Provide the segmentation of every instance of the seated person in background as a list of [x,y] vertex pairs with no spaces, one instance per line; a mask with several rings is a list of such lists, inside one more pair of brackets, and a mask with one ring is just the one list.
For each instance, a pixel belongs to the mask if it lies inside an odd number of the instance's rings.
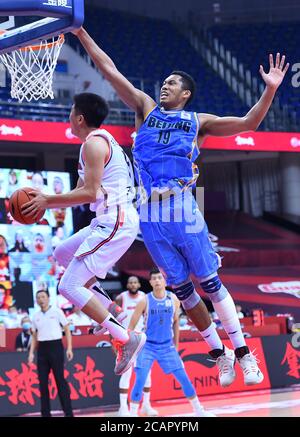
[[64,229],[62,226],[58,226],[60,227],[54,228],[54,235],[51,241],[52,245],[52,249],[55,250],[58,245],[62,243],[62,242],[65,238]]
[[186,315],[187,314],[181,313],[179,317],[179,330],[190,330],[191,328],[191,326],[189,324],[188,319]]
[[64,191],[64,184],[62,178],[59,176],[55,176],[53,182],[53,190],[55,194],[62,194]]
[[92,324],[92,320],[77,307],[75,306],[73,307],[73,311],[67,318],[68,322],[72,324],[76,327],[77,326],[89,326]]
[[245,317],[245,315],[243,311],[242,310],[242,306],[238,304],[235,305],[237,314],[239,319],[241,319]]
[[4,324],[6,328],[7,329],[11,329],[20,328],[20,323],[16,306],[12,306],[8,309],[8,313],[7,315],[4,319]]
[[44,178],[41,172],[35,172],[32,176],[31,183],[32,181],[32,187],[38,190],[43,191],[45,183]]
[[13,247],[8,251],[10,252],[30,252],[28,248],[25,246],[24,239],[22,232],[16,232],[15,237],[15,243]]
[[46,253],[46,244],[44,236],[40,233],[39,232],[35,234],[33,238],[33,253]]
[[30,347],[31,341],[31,321],[29,317],[28,316],[24,316],[21,321],[22,331],[23,332],[20,332],[16,338],[15,347],[15,348],[17,352],[21,352],[28,351]]

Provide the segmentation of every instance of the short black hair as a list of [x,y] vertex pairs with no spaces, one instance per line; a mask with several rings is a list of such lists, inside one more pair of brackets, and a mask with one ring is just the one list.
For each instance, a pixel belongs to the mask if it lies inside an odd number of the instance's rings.
[[156,274],[160,274],[161,273],[159,269],[156,267],[154,267],[150,270],[149,277],[151,280],[152,275]]
[[196,93],[196,83],[192,76],[185,72],[180,70],[175,70],[170,74],[173,75],[177,75],[181,77],[182,85],[183,90],[189,90],[191,93],[191,95],[189,99],[187,100],[186,105],[191,102],[194,98]]
[[92,127],[99,128],[107,116],[109,112],[109,107],[107,103],[101,96],[91,93],[82,93],[74,96],[74,105],[75,111],[77,115],[83,115],[83,116],[88,127]]
[[127,282],[128,282],[130,278],[134,278],[138,280],[138,282],[140,282],[140,278],[139,280],[138,276],[134,275],[132,275],[128,277]]
[[48,290],[42,289],[40,291],[39,289],[36,293],[36,298],[38,295],[38,294],[43,292],[47,294],[48,297],[50,297],[49,292]]

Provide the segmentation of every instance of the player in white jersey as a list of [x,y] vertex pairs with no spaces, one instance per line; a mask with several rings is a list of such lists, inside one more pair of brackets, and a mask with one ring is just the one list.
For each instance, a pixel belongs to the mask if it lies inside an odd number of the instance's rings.
[[[118,295],[115,301],[122,309],[127,317],[122,323],[127,329],[129,324],[129,323],[137,305],[145,297],[145,293],[140,290],[141,285],[139,279],[135,276],[128,277],[127,286],[127,290]],[[120,402],[120,407],[118,413],[118,417],[131,416],[128,407],[128,395],[131,377],[132,376],[133,366],[124,373],[122,375],[119,382]],[[158,412],[152,408],[150,401],[151,379],[151,372],[149,372],[145,384],[143,391],[143,401],[141,411],[145,416],[157,416]],[[141,332],[144,327],[144,318],[141,317],[135,327],[136,331]]]
[[123,373],[132,365],[138,352],[145,342],[145,334],[133,331],[128,332],[109,311],[113,303],[107,294],[97,282],[96,277],[105,278],[107,272],[130,247],[138,232],[138,215],[132,203],[134,196],[134,182],[131,163],[114,138],[105,130],[99,128],[108,114],[108,105],[102,97],[89,93],[83,93],[75,96],[70,116],[71,132],[83,141],[80,151],[78,170],[79,177],[76,188],[68,193],[54,195],[32,192],[34,198],[23,207],[23,213],[37,216],[39,212],[48,208],[67,207],[89,203],[92,210],[96,212],[96,216],[89,225],[66,240],[54,250],[54,255],[57,260],[66,270],[59,284],[59,292],[81,310],[109,331],[115,342],[117,354],[115,373],[119,375]]

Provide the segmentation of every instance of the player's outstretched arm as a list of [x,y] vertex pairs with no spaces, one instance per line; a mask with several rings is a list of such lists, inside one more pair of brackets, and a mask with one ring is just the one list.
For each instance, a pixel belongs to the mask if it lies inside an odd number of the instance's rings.
[[86,31],[85,29],[81,28],[74,32],[89,55],[97,67],[103,75],[111,84],[116,91],[121,100],[131,109],[142,117],[148,113],[155,105],[155,103],[151,97],[136,88],[121,74],[112,60],[96,43]]
[[260,73],[266,85],[264,92],[259,100],[244,117],[219,117],[209,114],[199,114],[200,128],[200,136],[210,135],[219,136],[227,136],[251,130],[256,130],[264,119],[272,103],[274,97],[278,88],[282,82],[290,64],[285,64],[285,54],[281,57],[279,53],[277,53],[276,60],[274,65],[273,55],[270,54],[269,59],[270,69],[267,74],[261,64],[260,69]]

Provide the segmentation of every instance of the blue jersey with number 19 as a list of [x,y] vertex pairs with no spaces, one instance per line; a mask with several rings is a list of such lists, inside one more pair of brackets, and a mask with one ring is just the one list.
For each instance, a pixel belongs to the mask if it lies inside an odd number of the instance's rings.
[[156,106],[147,116],[136,137],[133,150],[134,164],[137,181],[140,187],[144,189],[147,197],[151,195],[152,190],[161,190],[167,188],[192,186],[195,182],[198,176],[198,169],[194,162],[200,152],[197,145],[197,139],[199,128],[199,124],[197,113],[182,110],[178,111],[166,111],[162,108]]

